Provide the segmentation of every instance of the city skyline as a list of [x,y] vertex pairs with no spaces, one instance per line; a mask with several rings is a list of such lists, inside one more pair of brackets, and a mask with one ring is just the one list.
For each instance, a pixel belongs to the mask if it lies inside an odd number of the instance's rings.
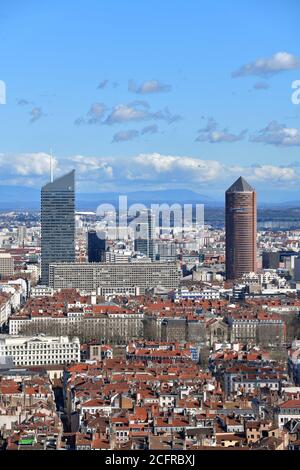
[[[188,0],[128,0],[67,0],[35,1],[1,0],[0,32],[0,455],[11,463],[17,457],[53,458],[61,462],[83,456],[85,465],[93,454],[101,465],[121,465],[137,469],[155,465],[179,465],[193,468],[217,458],[224,467],[224,458],[258,460],[255,450],[272,451],[286,451],[284,459],[300,448],[300,93],[299,0]],[[49,451],[88,451],[83,453],[44,452]]]
[[[63,5],[56,1],[42,7],[32,3],[16,8],[16,2],[3,1],[1,56],[2,60],[1,80],[6,83],[6,104],[0,106],[1,145],[0,149],[1,189],[5,194],[5,186],[13,186],[17,194],[23,195],[23,187],[39,189],[48,179],[50,149],[53,148],[55,176],[58,177],[76,167],[79,193],[94,191],[99,193],[188,189],[220,201],[230,181],[241,175],[257,188],[262,202],[299,200],[299,106],[292,102],[293,82],[300,79],[300,56],[298,44],[297,21],[300,3],[291,0],[288,6],[280,2],[219,2],[218,9],[203,2],[192,1],[189,8],[181,1],[173,2],[171,16],[167,4],[152,2],[141,7],[134,1],[129,4],[116,0],[104,5],[92,0],[87,7],[83,1],[77,2],[73,23],[63,21],[68,12],[68,1]],[[13,32],[21,28],[24,13],[27,23],[22,44]],[[44,41],[35,41],[40,34]],[[108,27],[114,23],[113,33]]]

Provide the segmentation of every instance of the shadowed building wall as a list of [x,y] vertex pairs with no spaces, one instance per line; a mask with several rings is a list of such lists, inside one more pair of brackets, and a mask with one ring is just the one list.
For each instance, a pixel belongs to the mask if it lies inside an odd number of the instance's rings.
[[102,238],[98,236],[98,234],[96,230],[89,230],[88,233],[88,262],[105,262],[106,242],[106,241],[103,234],[102,233]]

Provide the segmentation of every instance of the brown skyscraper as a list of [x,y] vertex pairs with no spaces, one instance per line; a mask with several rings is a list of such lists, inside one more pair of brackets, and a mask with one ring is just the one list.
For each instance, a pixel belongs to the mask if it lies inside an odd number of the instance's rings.
[[245,273],[256,272],[256,191],[240,176],[234,184],[227,189],[226,194],[225,220],[226,240],[226,279],[233,280],[239,278]]

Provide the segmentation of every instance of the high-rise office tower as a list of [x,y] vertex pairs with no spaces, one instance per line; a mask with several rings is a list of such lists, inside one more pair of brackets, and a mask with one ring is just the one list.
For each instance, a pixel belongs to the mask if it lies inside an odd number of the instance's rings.
[[89,230],[88,233],[88,262],[105,262],[106,240],[103,238],[98,236],[98,234],[96,230]]
[[256,192],[241,176],[226,190],[225,215],[226,245],[226,279],[232,280],[237,279],[245,273],[256,272]]
[[264,251],[262,254],[262,268],[265,269],[276,269],[279,267],[280,259],[280,253],[279,251],[275,252],[269,251],[271,252]]
[[153,261],[154,261],[156,256],[155,249],[156,246],[155,241],[155,213],[150,209],[149,209],[139,214],[140,223],[137,225],[135,235],[135,251],[142,253]]
[[163,261],[163,262],[170,261],[175,261],[177,258],[177,254],[178,248],[177,244],[169,240],[165,241],[160,240],[156,242],[156,260]]
[[295,259],[294,270],[294,280],[298,283],[300,280],[300,257],[298,257]]
[[41,192],[41,283],[48,286],[49,280],[49,264],[60,262],[75,262],[75,194],[74,169],[71,172],[43,186]]
[[20,247],[23,246],[26,239],[26,235],[27,231],[26,226],[22,226],[24,225],[20,226],[19,226],[17,230],[18,243]]

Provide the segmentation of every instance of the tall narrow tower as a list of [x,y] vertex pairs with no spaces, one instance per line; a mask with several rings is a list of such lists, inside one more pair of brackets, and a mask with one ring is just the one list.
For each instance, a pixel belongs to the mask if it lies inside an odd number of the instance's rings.
[[88,262],[104,262],[105,260],[105,253],[107,245],[106,240],[105,238],[102,238],[98,236],[98,234],[96,230],[89,230],[88,233]]
[[135,251],[137,251],[144,254],[148,257],[153,261],[155,261],[155,255],[156,257],[155,248],[155,227],[156,229],[155,220],[155,213],[151,209],[147,209],[141,213],[139,217],[141,221],[138,225],[136,229],[135,236]]
[[239,278],[245,273],[256,272],[256,192],[246,181],[243,177],[239,177],[226,191],[225,212],[226,248],[226,279],[233,280]]
[[49,280],[49,264],[59,262],[75,262],[75,192],[74,188],[75,184],[74,177],[75,172],[73,169],[71,172],[43,186],[41,192],[41,283],[48,286]]

